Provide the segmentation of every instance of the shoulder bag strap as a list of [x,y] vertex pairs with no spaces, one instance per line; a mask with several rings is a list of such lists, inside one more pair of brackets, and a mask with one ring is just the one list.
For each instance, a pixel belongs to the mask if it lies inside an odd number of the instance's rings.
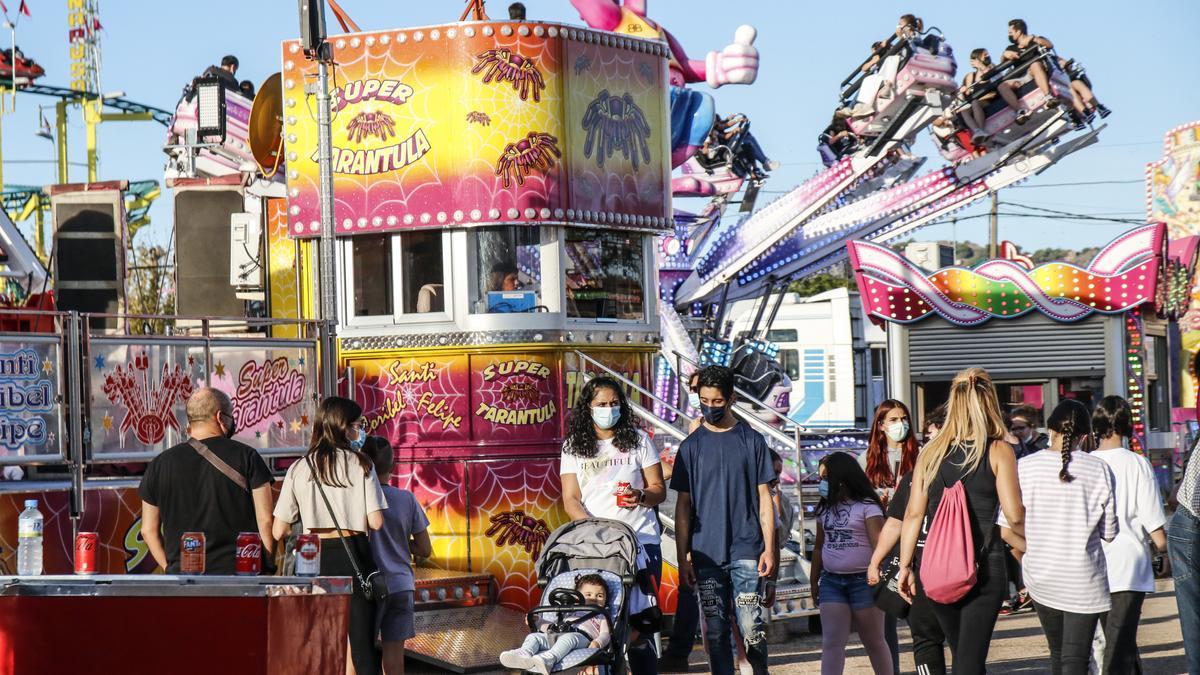
[[240,474],[228,464],[216,455],[200,440],[193,438],[189,438],[188,443],[195,451],[215,468],[241,488],[241,489],[249,494],[250,490],[246,478]]
[[310,457],[304,458],[308,464],[313,482],[315,483],[338,533],[338,538],[344,547],[354,572],[357,581],[366,589],[367,583],[366,578],[362,573],[357,561],[357,559],[347,542],[345,537],[341,536],[342,529],[338,522],[332,506],[324,491],[318,474]]

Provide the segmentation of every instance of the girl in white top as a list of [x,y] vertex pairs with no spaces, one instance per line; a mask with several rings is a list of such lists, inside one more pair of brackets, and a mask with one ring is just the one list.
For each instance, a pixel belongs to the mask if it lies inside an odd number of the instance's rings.
[[[1010,534],[1007,540],[1024,555],[1021,560],[1025,584],[1033,600],[1050,647],[1053,673],[1087,675],[1092,641],[1101,616],[1111,608],[1106,568],[1101,542],[1115,539],[1118,525],[1110,471],[1104,461],[1082,451],[1091,436],[1090,414],[1085,404],[1069,398],[1058,405],[1048,421],[1051,443],[1050,448],[1028,455],[1018,462],[1019,485],[1025,510],[1024,538]],[[999,520],[1002,527],[1008,526],[1002,510]]]
[[[623,521],[633,529],[649,561],[648,568],[658,586],[661,581],[661,534],[654,508],[664,500],[666,492],[659,458],[647,435],[636,426],[632,409],[620,384],[611,378],[600,376],[592,379],[584,386],[573,408],[560,464],[564,508],[572,520],[600,517]],[[656,657],[645,640],[634,638],[631,642],[629,659],[632,672],[650,672]]]
[[[321,539],[320,575],[354,577],[354,571],[346,547],[352,552],[364,578],[377,570],[365,533],[383,526],[383,511],[387,504],[371,460],[360,451],[366,439],[360,406],[351,400],[339,397],[330,397],[322,401],[315,414],[312,438],[307,454],[289,467],[274,512],[273,534],[277,540],[283,540],[298,517],[302,521],[306,532],[317,534]],[[380,672],[380,663],[374,646],[375,604],[363,594],[359,584],[354,582],[350,608],[348,661],[352,661],[356,675],[374,675]],[[321,493],[328,499],[337,520],[332,517]]]
[[1166,522],[1161,493],[1152,467],[1146,458],[1127,449],[1124,444],[1133,434],[1131,407],[1120,396],[1108,396],[1102,400],[1092,414],[1093,431],[1098,447],[1092,454],[1105,462],[1113,473],[1119,531],[1114,541],[1103,543],[1112,607],[1100,628],[1104,636],[1104,645],[1101,672],[1115,675],[1140,671],[1136,640],[1138,624],[1145,595],[1155,590],[1152,556],[1147,540],[1151,540],[1159,551],[1166,552],[1167,542],[1164,527]]

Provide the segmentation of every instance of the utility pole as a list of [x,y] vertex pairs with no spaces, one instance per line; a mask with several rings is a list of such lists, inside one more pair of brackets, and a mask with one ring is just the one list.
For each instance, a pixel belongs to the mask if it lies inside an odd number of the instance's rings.
[[315,95],[317,110],[318,142],[319,190],[321,229],[319,243],[321,310],[321,319],[324,325],[322,347],[324,366],[321,370],[323,395],[328,396],[336,394],[336,378],[333,358],[337,323],[336,282],[337,278],[334,230],[334,191],[332,169],[331,97],[329,91],[329,67],[332,62],[332,47],[325,38],[324,23],[324,3],[320,0],[309,0],[301,3],[301,33],[306,47],[315,46],[312,54],[317,62],[318,72]]
[[998,254],[998,193],[993,191],[991,195],[991,206],[989,224],[989,234],[988,255],[989,259],[995,259]]

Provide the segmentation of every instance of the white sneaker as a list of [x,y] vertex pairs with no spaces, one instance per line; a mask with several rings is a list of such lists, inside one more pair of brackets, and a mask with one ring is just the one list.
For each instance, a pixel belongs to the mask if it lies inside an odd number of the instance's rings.
[[769,160],[765,165],[766,171],[773,171],[778,170],[782,166],[780,162],[775,160]]
[[531,657],[526,660],[528,664],[525,668],[541,675],[550,675],[550,674],[557,662],[551,654],[543,653]]
[[532,667],[534,659],[531,653],[523,649],[518,648],[506,651],[500,653],[499,658],[501,664],[507,668],[519,670],[526,670]]

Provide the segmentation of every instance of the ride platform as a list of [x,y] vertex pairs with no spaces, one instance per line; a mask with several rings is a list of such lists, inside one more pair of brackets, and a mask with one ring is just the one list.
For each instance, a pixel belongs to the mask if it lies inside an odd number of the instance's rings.
[[458,673],[493,671],[505,671],[497,659],[500,652],[520,645],[529,631],[525,613],[493,604],[476,606],[418,611],[415,616],[416,637],[406,641],[406,655],[436,667]]

